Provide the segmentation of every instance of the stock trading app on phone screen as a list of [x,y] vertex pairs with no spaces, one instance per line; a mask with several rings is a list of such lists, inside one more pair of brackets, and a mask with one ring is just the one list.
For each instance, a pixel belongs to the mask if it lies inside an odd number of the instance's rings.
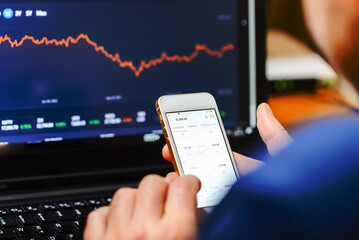
[[170,126],[170,130],[174,139],[175,144],[182,166],[183,171],[185,175],[195,175],[200,179],[202,184],[201,189],[197,195],[198,207],[208,207],[217,205],[223,198],[237,179],[235,170],[230,157],[230,152],[225,143],[224,137],[218,121],[216,113],[214,109],[202,110],[171,113],[166,114]]

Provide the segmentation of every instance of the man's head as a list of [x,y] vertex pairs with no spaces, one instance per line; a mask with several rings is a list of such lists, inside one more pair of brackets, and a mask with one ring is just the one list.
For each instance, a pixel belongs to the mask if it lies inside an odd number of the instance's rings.
[[308,27],[316,44],[336,71],[342,74],[350,80],[359,92],[359,0],[302,0],[304,12]]

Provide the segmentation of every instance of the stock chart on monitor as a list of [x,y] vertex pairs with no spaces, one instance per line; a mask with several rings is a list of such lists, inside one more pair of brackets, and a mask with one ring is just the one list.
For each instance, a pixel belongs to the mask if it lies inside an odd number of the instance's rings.
[[225,125],[229,126],[237,124],[238,52],[238,39],[236,1],[232,0],[182,1],[138,1],[94,1],[43,3],[45,2],[0,4],[0,119],[1,123],[0,144],[31,142],[58,141],[68,139],[101,137],[106,138],[120,135],[143,134],[160,128],[154,107],[156,99],[161,95],[168,94],[206,91],[212,93],[217,99]]

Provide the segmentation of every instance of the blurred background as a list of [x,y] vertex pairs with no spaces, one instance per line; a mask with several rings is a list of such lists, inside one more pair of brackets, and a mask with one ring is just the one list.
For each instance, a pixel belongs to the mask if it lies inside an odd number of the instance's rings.
[[291,35],[296,38],[302,42],[310,48],[315,51],[316,48],[306,28],[304,18],[302,13],[302,9],[301,0],[267,0],[267,14],[268,18],[267,20],[268,28],[272,30],[277,30],[285,32]]
[[268,28],[267,43],[267,66],[266,73],[269,83],[269,103],[278,119],[290,131],[297,126],[316,119],[341,114],[350,114],[352,110],[349,103],[358,102],[356,93],[344,79],[338,82],[339,77],[333,70],[320,53],[311,39],[306,27],[300,0],[267,0],[267,24]]

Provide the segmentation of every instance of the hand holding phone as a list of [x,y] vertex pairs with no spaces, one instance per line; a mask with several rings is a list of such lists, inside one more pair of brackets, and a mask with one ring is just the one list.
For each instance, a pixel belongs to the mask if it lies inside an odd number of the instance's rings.
[[197,177],[201,180],[202,186],[197,196],[198,208],[210,207],[215,206],[220,202],[232,186],[237,180],[239,176],[234,160],[233,156],[215,100],[209,93],[196,93],[192,94],[169,95],[160,97],[156,103],[156,107],[164,134],[172,157],[172,162],[176,171],[180,175],[193,175]]

